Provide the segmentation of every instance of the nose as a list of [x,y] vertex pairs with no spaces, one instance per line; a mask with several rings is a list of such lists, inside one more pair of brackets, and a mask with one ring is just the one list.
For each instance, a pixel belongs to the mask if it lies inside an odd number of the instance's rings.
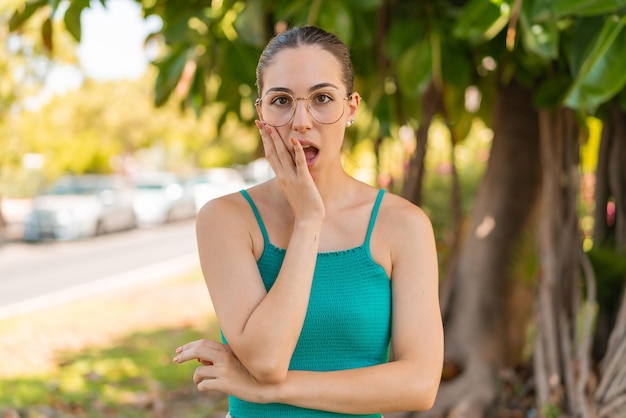
[[312,128],[312,117],[309,111],[308,106],[308,98],[296,98],[295,101],[295,106],[292,124],[292,128],[297,131],[304,131]]

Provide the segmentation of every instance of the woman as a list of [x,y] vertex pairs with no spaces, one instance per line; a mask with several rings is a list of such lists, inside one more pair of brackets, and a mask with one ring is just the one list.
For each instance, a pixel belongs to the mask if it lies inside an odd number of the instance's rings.
[[193,380],[200,391],[215,391],[230,394],[230,413],[234,418],[355,416],[380,417],[383,412],[423,410],[432,407],[439,384],[443,358],[443,333],[438,301],[437,260],[431,224],[422,210],[400,197],[366,185],[345,173],[340,160],[345,129],[354,122],[360,102],[359,94],[353,91],[353,77],[348,48],[335,36],[315,27],[297,27],[275,36],[261,55],[257,71],[259,129],[266,155],[277,177],[244,191],[210,201],[200,211],[197,221],[197,237],[201,266],[226,344],[205,340],[191,342],[177,349],[176,364],[197,358],[203,365],[197,368]]

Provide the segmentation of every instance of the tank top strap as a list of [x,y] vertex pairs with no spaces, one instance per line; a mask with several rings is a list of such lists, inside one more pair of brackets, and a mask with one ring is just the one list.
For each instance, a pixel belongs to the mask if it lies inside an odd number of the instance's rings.
[[364,244],[365,248],[369,251],[370,247],[370,242],[371,236],[376,220],[379,209],[383,196],[385,192],[384,189],[380,189],[373,207],[368,227],[366,237]]
[[247,191],[243,189],[239,191],[248,202],[254,214],[257,221],[263,237],[265,246],[267,247],[269,243],[269,237],[266,228],[258,210],[254,202]]

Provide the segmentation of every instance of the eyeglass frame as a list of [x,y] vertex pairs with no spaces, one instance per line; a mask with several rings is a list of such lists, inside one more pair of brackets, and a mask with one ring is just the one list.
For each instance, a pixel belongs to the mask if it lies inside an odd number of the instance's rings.
[[[314,94],[326,91],[323,89],[317,89],[313,91],[306,97],[295,97],[287,91],[281,90],[274,90],[270,89],[262,97],[255,99],[255,106],[262,116],[261,107],[261,102],[269,93],[281,93],[290,96],[293,100],[292,110],[291,115],[285,124],[278,125],[272,125],[263,121],[265,123],[276,128],[286,126],[292,121],[295,116],[297,104],[297,100],[306,100],[306,110],[313,120],[323,125],[331,125],[337,123],[345,113],[345,107],[342,107],[342,114],[333,122],[320,122],[312,115],[310,107],[310,99]],[[352,99],[352,92],[346,97],[341,97],[342,100],[347,102]],[[339,92],[337,89],[330,89],[333,90]]]

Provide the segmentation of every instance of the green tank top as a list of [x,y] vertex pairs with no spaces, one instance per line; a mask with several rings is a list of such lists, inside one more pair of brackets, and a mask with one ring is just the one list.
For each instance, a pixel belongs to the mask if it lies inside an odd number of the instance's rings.
[[[341,251],[318,253],[308,308],[301,334],[290,363],[290,370],[329,371],[366,367],[388,362],[391,319],[391,282],[383,268],[373,260],[370,251],[370,239],[384,191],[380,190],[373,207],[365,239],[361,246]],[[282,404],[257,404],[243,401],[231,396],[229,400],[230,415],[234,418],[260,418],[357,417],[380,418],[382,414],[358,415],[348,415],[308,409]],[[275,281],[283,261],[286,250],[275,246],[271,243],[263,221],[252,199],[246,191],[240,191],[251,206],[264,238],[264,250],[257,263],[265,287],[268,291]]]

